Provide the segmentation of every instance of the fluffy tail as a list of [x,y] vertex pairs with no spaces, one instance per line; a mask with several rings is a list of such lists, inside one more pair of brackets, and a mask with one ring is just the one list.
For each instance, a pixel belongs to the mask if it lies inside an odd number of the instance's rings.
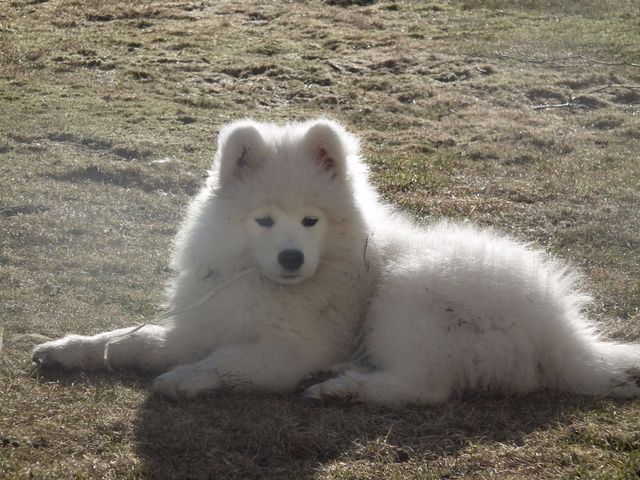
[[585,350],[574,355],[566,351],[562,354],[562,360],[558,363],[561,377],[557,379],[565,389],[579,394],[603,396],[618,398],[627,398],[640,397],[640,344],[622,344],[597,340],[592,340]]

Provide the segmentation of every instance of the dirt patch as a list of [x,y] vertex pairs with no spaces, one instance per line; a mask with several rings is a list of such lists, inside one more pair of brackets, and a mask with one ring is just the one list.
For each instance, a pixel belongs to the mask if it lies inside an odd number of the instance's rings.
[[12,206],[0,207],[0,215],[6,217],[10,217],[18,215],[28,215],[41,213],[46,212],[50,209],[48,206],[42,205],[18,205],[16,206]]
[[70,143],[91,149],[101,151],[110,150],[113,146],[112,141],[89,137],[81,137],[71,133],[53,133],[48,135],[47,134],[47,139],[54,142]]
[[613,100],[614,102],[631,105],[635,105],[640,104],[640,84],[636,88],[628,88],[622,87],[619,92],[617,92]]
[[199,182],[192,178],[175,178],[171,175],[152,175],[145,169],[135,166],[122,167],[110,165],[91,165],[71,170],[62,173],[48,173],[48,177],[59,181],[78,182],[88,181],[103,184],[113,185],[125,188],[136,188],[148,192],[160,191],[164,192],[194,194],[199,186]]

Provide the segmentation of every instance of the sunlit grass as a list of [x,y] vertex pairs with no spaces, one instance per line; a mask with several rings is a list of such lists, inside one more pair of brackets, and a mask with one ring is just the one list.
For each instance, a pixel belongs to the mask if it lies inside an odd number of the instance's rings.
[[[31,370],[29,352],[34,343],[70,332],[88,334],[152,319],[162,299],[172,239],[190,196],[202,183],[214,151],[217,130],[229,120],[246,117],[279,122],[328,115],[359,135],[375,183],[386,199],[426,222],[444,215],[488,225],[551,250],[585,272],[585,282],[596,299],[589,312],[611,336],[626,341],[640,340],[640,208],[640,139],[640,71],[638,13],[634,2],[461,1],[314,1],[302,3],[174,2],[10,1],[0,11],[0,311],[5,349],[0,352],[0,478],[489,478],[631,478],[639,469],[638,403],[566,398],[543,393],[525,398],[472,398],[432,408],[387,409],[363,405],[308,406],[296,397],[223,393],[179,405],[147,397],[148,379],[131,374],[85,376],[81,373],[41,376]],[[558,104],[578,95],[583,99],[568,107],[533,110],[535,105]]]

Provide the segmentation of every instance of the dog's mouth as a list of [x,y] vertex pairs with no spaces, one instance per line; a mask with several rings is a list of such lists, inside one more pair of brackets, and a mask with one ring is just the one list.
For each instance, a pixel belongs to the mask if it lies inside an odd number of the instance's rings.
[[299,273],[281,273],[276,275],[268,274],[267,272],[267,276],[273,281],[280,284],[285,285],[291,285],[300,283],[306,279],[307,277]]
[[278,277],[285,279],[294,279],[300,277],[300,275],[296,274],[282,274]]
[[299,274],[291,273],[283,273],[278,276],[278,280],[282,283],[289,284],[299,283],[305,279],[305,277]]

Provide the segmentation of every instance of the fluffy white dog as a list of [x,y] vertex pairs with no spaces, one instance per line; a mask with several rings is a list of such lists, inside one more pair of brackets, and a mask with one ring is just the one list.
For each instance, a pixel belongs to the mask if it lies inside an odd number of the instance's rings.
[[280,126],[243,120],[226,126],[220,134],[216,156],[207,183],[192,202],[176,241],[172,266],[176,273],[169,290],[169,319],[161,325],[146,325],[136,330],[122,329],[87,337],[73,335],[37,346],[33,358],[40,367],[57,366],[87,370],[132,368],[164,373],[155,379],[152,391],[171,398],[188,397],[223,386],[289,391],[314,372],[329,370],[334,377],[309,387],[304,395],[314,398],[337,397],[390,404],[443,402],[453,395],[476,390],[521,394],[545,387],[581,394],[624,397],[639,396],[640,347],[603,341],[582,311],[589,298],[576,287],[576,275],[543,253],[490,231],[444,221],[421,229],[381,202],[369,183],[367,171],[359,157],[358,141],[333,121],[319,120]]

